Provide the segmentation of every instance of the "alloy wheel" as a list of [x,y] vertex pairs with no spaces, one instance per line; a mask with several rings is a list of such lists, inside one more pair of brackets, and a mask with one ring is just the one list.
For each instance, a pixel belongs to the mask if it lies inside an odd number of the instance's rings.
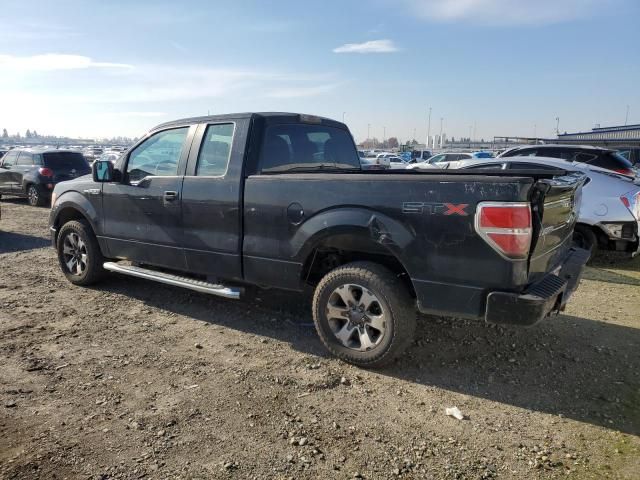
[[358,351],[368,351],[374,348],[382,341],[387,329],[388,314],[377,296],[370,290],[360,285],[354,284],[346,284],[340,286],[333,291],[329,297],[326,309],[326,313],[330,328],[334,336],[344,347]]
[[64,238],[63,245],[63,260],[68,270],[71,274],[79,276],[83,274],[87,268],[88,256],[87,248],[85,243],[76,232],[71,232]]

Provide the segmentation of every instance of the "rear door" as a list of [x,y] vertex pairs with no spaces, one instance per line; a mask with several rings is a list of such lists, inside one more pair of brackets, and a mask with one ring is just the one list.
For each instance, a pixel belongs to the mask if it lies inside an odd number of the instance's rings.
[[106,243],[112,257],[178,270],[186,270],[186,261],[182,246],[183,236],[181,197],[184,172],[195,127],[184,126],[159,131],[151,135],[129,152],[123,163],[122,181],[103,184],[103,230]]
[[182,213],[184,233],[184,246],[187,265],[190,272],[198,273],[222,279],[241,279],[242,201],[242,177],[243,155],[249,118],[217,123],[203,124],[198,127],[183,183],[182,200]]
[[23,151],[21,152],[13,169],[13,189],[20,192],[26,193],[24,186],[24,177],[27,173],[33,169],[34,164],[33,157],[32,153]]

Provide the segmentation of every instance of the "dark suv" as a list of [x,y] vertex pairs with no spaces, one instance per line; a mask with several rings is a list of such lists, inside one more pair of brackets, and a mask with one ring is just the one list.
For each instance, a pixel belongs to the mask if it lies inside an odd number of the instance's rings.
[[30,205],[35,206],[44,206],[49,200],[55,184],[91,173],[91,168],[80,152],[51,149],[14,149],[5,154],[0,161],[0,195],[7,195],[27,197]]
[[511,149],[503,153],[500,157],[529,156],[558,158],[566,160],[570,162],[577,162],[586,163],[620,173],[625,175],[634,176],[635,174],[632,167],[632,163],[617,152],[613,150],[603,148],[588,146],[558,145],[539,145],[535,146],[528,146]]

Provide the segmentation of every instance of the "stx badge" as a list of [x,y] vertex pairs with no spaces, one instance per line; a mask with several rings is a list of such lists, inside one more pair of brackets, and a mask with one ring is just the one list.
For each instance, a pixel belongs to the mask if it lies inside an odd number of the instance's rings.
[[452,215],[469,216],[466,210],[469,204],[438,203],[423,202],[405,202],[402,206],[402,212],[407,214]]

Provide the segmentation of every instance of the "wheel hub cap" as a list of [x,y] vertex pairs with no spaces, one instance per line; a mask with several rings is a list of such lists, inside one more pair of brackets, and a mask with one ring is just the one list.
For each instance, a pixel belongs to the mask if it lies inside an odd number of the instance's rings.
[[62,256],[64,263],[71,274],[76,275],[82,275],[87,266],[88,255],[86,245],[77,233],[69,233],[64,239]]
[[382,341],[386,332],[388,315],[378,297],[370,290],[360,285],[354,284],[346,284],[337,288],[331,293],[326,310],[327,317],[332,333],[341,344],[347,348],[359,351],[368,351],[374,348]]

